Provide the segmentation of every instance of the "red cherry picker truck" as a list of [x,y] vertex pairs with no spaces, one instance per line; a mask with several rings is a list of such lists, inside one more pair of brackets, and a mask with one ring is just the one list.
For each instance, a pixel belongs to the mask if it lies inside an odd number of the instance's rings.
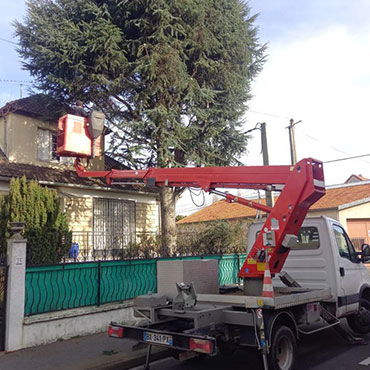
[[[178,294],[174,297],[165,297],[159,294],[149,294],[135,298],[135,311],[147,320],[140,326],[130,326],[113,323],[109,324],[109,336],[132,339],[148,345],[145,369],[149,369],[151,347],[155,345],[166,347],[178,358],[185,359],[200,355],[213,355],[242,347],[254,347],[261,351],[264,369],[291,370],[295,365],[297,341],[301,335],[307,335],[333,326],[341,336],[353,343],[364,343],[363,339],[341,328],[339,319],[346,316],[351,327],[358,334],[370,333],[370,280],[364,264],[370,257],[370,247],[364,244],[361,254],[352,250],[344,230],[341,238],[337,230],[342,227],[336,221],[323,217],[313,221],[305,220],[309,207],[325,194],[323,163],[310,157],[302,160],[295,165],[183,168],[152,168],[136,170],[89,171],[82,165],[81,158],[91,158],[100,153],[97,144],[101,139],[104,117],[93,113],[91,119],[67,115],[61,118],[58,125],[58,155],[76,157],[75,166],[78,176],[104,178],[108,184],[136,183],[145,186],[192,187],[224,197],[228,202],[236,202],[266,213],[266,219],[259,227],[255,240],[250,239],[246,259],[238,275],[243,283],[243,288],[229,294],[197,294],[192,283],[173,282],[177,287]],[[316,256],[320,253],[327,265],[326,282],[321,288],[300,285],[299,280],[288,273],[282,271],[289,254],[300,253],[297,247],[308,234],[299,235],[302,229],[310,232]],[[271,207],[221,191],[221,188],[265,190],[280,192],[275,207]],[[355,274],[344,273],[350,270],[349,266],[342,267],[342,256],[337,250],[344,247],[349,247],[350,263],[358,267]],[[280,277],[283,284],[276,286],[272,284],[272,277]],[[351,286],[351,290],[342,291],[343,285]]]

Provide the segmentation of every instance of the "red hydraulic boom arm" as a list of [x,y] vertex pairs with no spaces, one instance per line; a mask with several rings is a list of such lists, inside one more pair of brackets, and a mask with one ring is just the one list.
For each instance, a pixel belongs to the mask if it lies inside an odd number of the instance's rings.
[[[294,166],[256,166],[222,167],[172,168],[151,168],[144,170],[121,170],[99,171],[88,171],[76,160],[76,169],[79,176],[86,177],[104,177],[108,184],[115,183],[141,183],[148,186],[189,187],[200,188],[207,192],[214,193],[224,196],[229,202],[236,202],[266,212],[268,216],[239,273],[240,278],[258,278],[263,276],[265,268],[266,253],[268,253],[268,261],[271,273],[280,273],[291,247],[295,245],[297,239],[297,235],[310,206],[325,194],[325,188],[322,162],[309,158],[300,161]],[[237,188],[282,191],[273,208],[236,196],[216,190],[216,188]]]

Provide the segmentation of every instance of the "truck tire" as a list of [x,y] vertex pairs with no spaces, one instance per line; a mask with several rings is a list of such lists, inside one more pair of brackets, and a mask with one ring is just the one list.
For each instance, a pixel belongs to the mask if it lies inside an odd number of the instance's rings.
[[268,356],[269,365],[269,369],[276,370],[292,370],[295,364],[297,352],[297,346],[296,339],[292,331],[289,327],[285,326],[277,326],[273,331],[271,339],[271,343],[270,352]]
[[350,327],[355,333],[362,334],[368,334],[370,331],[370,301],[366,298],[362,297],[360,300],[359,308],[359,312],[355,314],[348,317],[347,321]]

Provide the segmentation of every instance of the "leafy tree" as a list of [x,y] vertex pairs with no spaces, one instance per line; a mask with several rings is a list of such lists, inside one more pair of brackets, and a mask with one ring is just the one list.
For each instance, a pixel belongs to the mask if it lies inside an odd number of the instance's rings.
[[69,250],[71,243],[71,233],[68,229],[68,222],[66,216],[62,211],[59,198],[56,191],[39,185],[35,180],[28,182],[24,176],[20,179],[11,179],[9,194],[0,198],[0,249],[4,252],[6,249],[6,242],[10,235],[10,222],[15,222],[26,221],[25,237],[27,238],[27,264],[46,264],[59,263],[61,259]]
[[176,215],[175,220],[177,222],[187,217],[183,215]]
[[175,254],[184,255],[201,255],[237,253],[245,253],[246,249],[243,232],[243,228],[241,224],[237,222],[228,222],[230,221],[220,219],[212,222],[208,222],[205,224],[196,224],[188,229],[187,232],[180,232],[177,245],[175,250]]
[[[20,41],[19,53],[24,60],[24,66],[35,79],[37,87],[62,102],[70,103],[78,99],[85,101],[87,105],[94,104],[106,113],[113,135],[110,151],[125,164],[137,168],[152,166],[165,167],[229,165],[239,163],[238,158],[245,151],[248,137],[242,131],[242,119],[250,93],[250,84],[263,65],[265,46],[259,43],[255,23],[256,16],[251,16],[249,6],[242,0],[28,0],[27,5],[28,11],[23,23],[15,22],[16,33]],[[168,246],[173,247],[176,239],[174,206],[181,190],[161,189],[162,230]]]

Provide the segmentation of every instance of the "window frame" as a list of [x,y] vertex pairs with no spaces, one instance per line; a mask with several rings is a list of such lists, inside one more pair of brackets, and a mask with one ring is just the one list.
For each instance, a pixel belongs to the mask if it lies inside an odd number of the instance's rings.
[[[307,229],[312,228],[316,229],[316,230],[318,237],[318,242],[317,246],[311,247],[304,247],[306,248],[298,247],[292,247],[289,249],[296,251],[302,251],[315,250],[320,248],[320,235],[317,226],[302,226],[299,231],[297,236],[298,236],[302,229]],[[260,232],[260,230],[256,232],[256,240]],[[297,243],[298,245],[298,241],[297,239]]]
[[[347,259],[352,262],[354,263],[358,262],[358,255],[351,241],[343,227],[337,224],[333,224],[332,227],[334,237],[337,247],[338,252],[340,257],[343,258]],[[338,229],[341,233],[345,240],[348,248],[348,256],[346,255],[342,255],[338,244],[335,232],[336,230],[334,229]]]
[[[57,148],[57,133],[52,130],[40,127],[37,127],[37,160],[43,162],[60,163],[61,157],[56,154]],[[43,149],[47,150],[48,154],[48,159],[42,158],[41,151]],[[45,148],[42,148],[41,145],[45,145]],[[47,138],[42,137],[40,136],[46,136],[47,134]],[[44,141],[45,139],[47,142],[46,144]],[[43,142],[40,141],[43,140]]]

